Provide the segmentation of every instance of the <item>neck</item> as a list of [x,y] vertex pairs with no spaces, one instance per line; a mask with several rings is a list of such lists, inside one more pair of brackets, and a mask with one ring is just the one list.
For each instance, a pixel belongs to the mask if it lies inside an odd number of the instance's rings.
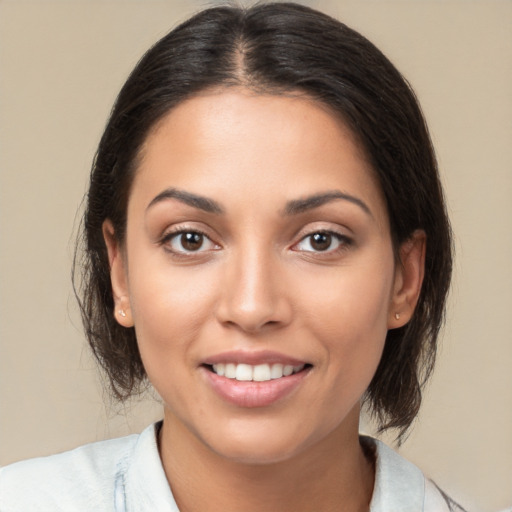
[[359,443],[358,432],[358,409],[343,424],[343,428],[339,428],[317,443],[282,461],[265,464],[256,464],[234,461],[216,453],[200,441],[183,425],[174,419],[171,414],[166,414],[161,433],[161,455],[165,472],[180,512],[195,512],[202,509],[211,512],[232,512],[280,511],[309,512],[313,510],[325,512],[343,509],[348,512],[368,512],[374,484],[374,474],[373,461],[367,460]]

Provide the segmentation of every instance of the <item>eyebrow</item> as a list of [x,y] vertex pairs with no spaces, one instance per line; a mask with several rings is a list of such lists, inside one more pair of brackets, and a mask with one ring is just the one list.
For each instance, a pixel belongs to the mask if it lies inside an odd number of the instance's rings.
[[344,200],[359,206],[365,213],[373,217],[370,209],[365,202],[358,198],[349,194],[335,190],[321,193],[295,200],[289,201],[286,206],[284,211],[286,215],[296,215],[321,206],[330,202],[337,200]]
[[[335,190],[316,194],[303,198],[287,202],[284,211],[284,215],[297,215],[336,200],[344,200],[352,203],[358,206],[366,213],[372,217],[371,211],[364,201],[354,196]],[[209,198],[189,192],[175,188],[168,188],[157,195],[149,204],[146,210],[150,209],[154,205],[166,200],[175,199],[192,207],[200,209],[208,213],[219,214],[225,214],[224,210],[220,204]]]
[[160,193],[151,201],[146,209],[147,210],[153,206],[165,200],[171,199],[175,199],[187,205],[204,211],[208,213],[219,214],[223,214],[224,211],[220,204],[213,200],[205,197],[178,189],[174,188],[168,188]]

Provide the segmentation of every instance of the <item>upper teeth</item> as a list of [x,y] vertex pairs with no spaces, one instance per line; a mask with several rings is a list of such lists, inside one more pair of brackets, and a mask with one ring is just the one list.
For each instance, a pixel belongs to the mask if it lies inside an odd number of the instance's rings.
[[271,365],[267,364],[254,365],[244,364],[225,363],[213,364],[213,371],[220,376],[222,376],[240,381],[267,381],[273,379],[277,379],[300,371],[304,368],[304,364],[296,366],[290,365],[285,365],[277,363]]

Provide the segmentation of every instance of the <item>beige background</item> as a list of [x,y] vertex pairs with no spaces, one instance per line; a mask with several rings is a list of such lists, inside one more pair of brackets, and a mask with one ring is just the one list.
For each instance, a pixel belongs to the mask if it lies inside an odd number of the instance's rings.
[[[204,2],[92,0],[44,1],[0,0],[0,460],[2,464],[28,457],[61,451],[88,442],[139,430],[159,415],[159,406],[149,399],[130,408],[104,406],[101,385],[84,343],[69,280],[76,210],[86,186],[89,166],[109,110],[119,87],[144,50],[178,21],[197,10]],[[448,321],[438,366],[414,432],[401,450],[461,503],[473,510],[490,511],[512,505],[512,45],[512,3],[508,1],[337,1],[310,2],[359,30],[377,44],[412,82],[422,103],[438,153],[456,237],[457,263]]]

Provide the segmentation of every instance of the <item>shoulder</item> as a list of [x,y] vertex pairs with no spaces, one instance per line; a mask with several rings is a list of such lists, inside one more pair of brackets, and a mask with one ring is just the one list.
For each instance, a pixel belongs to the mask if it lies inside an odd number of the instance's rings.
[[33,510],[44,511],[107,510],[114,505],[114,480],[119,468],[132,453],[139,436],[132,435],[126,437],[93,443],[57,455],[32,459],[12,464],[0,469],[0,511],[7,512]]
[[371,512],[386,512],[390,510],[397,512],[408,512],[414,510],[420,512],[451,512],[449,502],[435,484],[426,478],[420,469],[380,441],[367,437],[363,437],[362,442],[373,444],[375,452],[376,472],[374,491],[370,508]]

